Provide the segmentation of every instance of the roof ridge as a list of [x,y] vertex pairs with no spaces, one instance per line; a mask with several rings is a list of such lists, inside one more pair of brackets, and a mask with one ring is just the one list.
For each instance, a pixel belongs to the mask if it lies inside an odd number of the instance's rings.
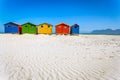
[[61,25],[59,24],[64,24],[70,26],[70,25],[63,22],[60,23],[55,26]]
[[4,25],[11,23],[19,26],[21,24],[18,24],[14,22],[9,22]]
[[36,25],[30,22],[27,22],[21,25],[30,24],[36,26]]
[[53,26],[52,24],[47,23],[43,23],[38,25],[47,24]]

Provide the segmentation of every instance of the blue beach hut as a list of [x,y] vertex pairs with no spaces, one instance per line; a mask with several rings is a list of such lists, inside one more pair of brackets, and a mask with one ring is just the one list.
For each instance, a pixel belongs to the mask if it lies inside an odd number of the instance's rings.
[[71,26],[71,33],[72,35],[77,34],[79,34],[79,25],[77,24],[75,24]]
[[21,25],[11,22],[4,24],[5,33],[17,33],[21,34]]

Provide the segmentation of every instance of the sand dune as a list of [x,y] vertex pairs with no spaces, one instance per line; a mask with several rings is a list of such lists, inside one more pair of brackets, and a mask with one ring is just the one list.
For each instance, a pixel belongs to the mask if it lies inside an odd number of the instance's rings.
[[116,36],[108,35],[110,36],[104,35],[86,35],[72,36],[66,35],[68,36],[60,35],[31,35],[25,34],[27,35],[5,34],[0,34],[0,80],[120,80],[120,36]]

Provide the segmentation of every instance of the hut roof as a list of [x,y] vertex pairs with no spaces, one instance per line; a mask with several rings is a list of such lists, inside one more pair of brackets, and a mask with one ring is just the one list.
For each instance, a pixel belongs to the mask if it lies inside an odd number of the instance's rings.
[[14,22],[9,22],[3,25],[12,24],[19,26],[19,25],[21,25]]
[[31,24],[29,25],[36,26],[35,24],[28,22],[24,24],[21,25]]
[[66,25],[67,26],[71,26],[63,22],[62,23],[55,25],[58,26],[62,24]]
[[78,24],[74,24],[73,26],[72,24],[72,27],[79,26]]
[[45,24],[52,26],[54,25],[47,23],[43,23],[38,25],[39,26]]

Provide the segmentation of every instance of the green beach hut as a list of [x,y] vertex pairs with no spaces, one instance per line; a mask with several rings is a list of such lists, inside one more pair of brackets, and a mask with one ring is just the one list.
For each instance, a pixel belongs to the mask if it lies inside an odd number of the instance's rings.
[[28,33],[31,34],[36,34],[37,32],[37,30],[36,25],[33,24],[29,22],[28,23],[22,24],[22,34]]

